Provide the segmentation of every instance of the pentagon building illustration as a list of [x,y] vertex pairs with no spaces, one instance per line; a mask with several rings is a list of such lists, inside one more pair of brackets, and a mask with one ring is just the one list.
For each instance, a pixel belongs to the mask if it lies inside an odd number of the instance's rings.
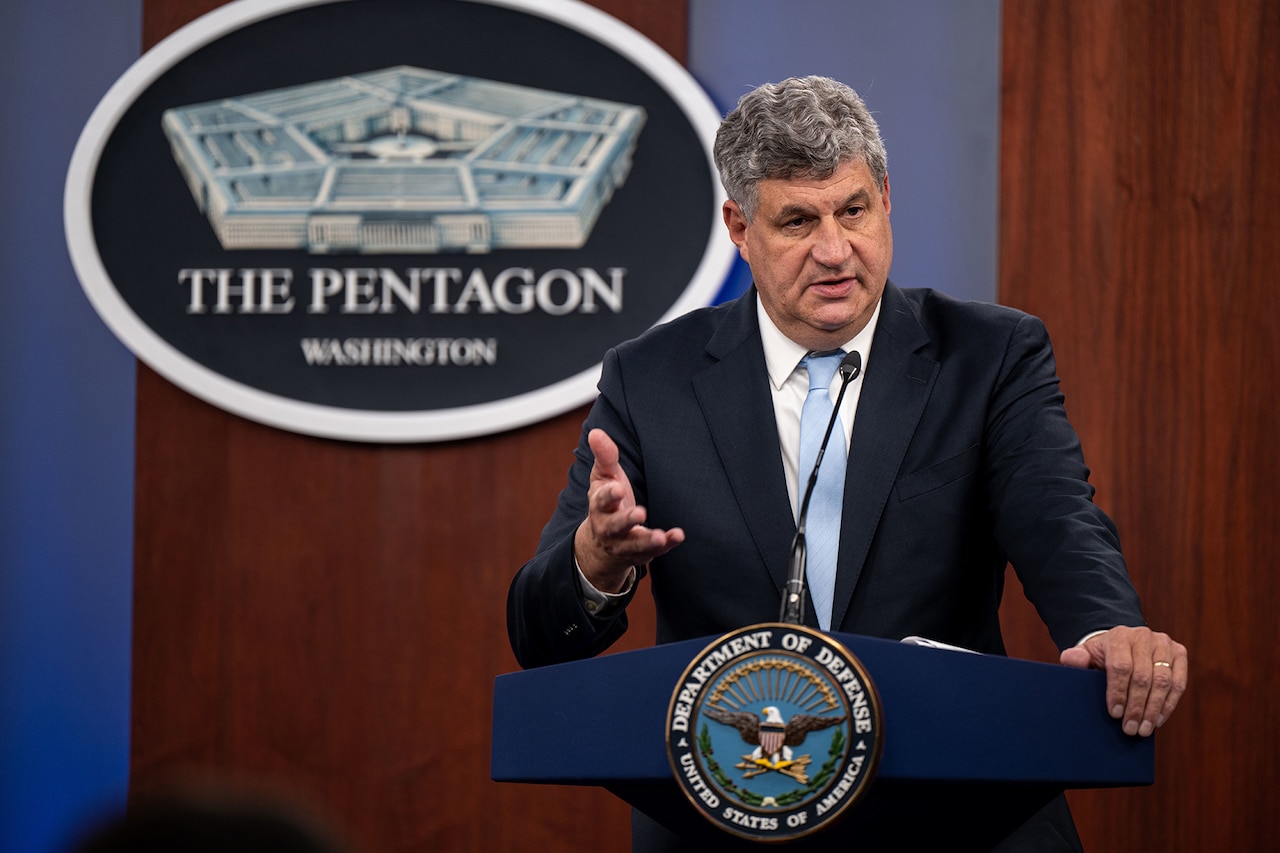
[[224,249],[306,249],[313,253],[432,253],[446,251],[486,252],[503,248],[579,248],[584,244],[602,210],[629,173],[636,142],[647,116],[641,107],[403,66],[167,110],[161,120],[173,154],[202,212],[207,216]]

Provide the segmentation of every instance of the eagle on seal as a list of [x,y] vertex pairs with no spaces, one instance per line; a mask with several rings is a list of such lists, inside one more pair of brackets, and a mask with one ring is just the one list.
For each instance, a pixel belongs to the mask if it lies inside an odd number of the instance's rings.
[[776,705],[761,708],[764,719],[752,712],[736,712],[710,706],[702,711],[708,718],[737,729],[744,742],[754,747],[753,753],[743,758],[760,771],[776,770],[786,772],[787,767],[801,762],[794,760],[792,747],[802,745],[808,734],[842,723],[846,716],[821,716],[809,714],[795,714],[785,721]]

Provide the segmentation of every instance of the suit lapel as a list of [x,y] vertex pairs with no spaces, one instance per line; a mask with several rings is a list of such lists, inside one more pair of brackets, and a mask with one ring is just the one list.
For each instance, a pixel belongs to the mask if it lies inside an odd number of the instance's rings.
[[874,536],[907,449],[919,423],[939,369],[938,361],[921,352],[930,341],[906,297],[891,282],[886,288],[856,414],[847,469],[841,529],[839,559],[831,626],[840,626],[854,594]]
[[718,454],[761,560],[780,592],[785,584],[787,556],[795,529],[780,454],[776,423],[756,315],[754,287],[733,306],[724,323],[708,343],[707,352],[715,361],[693,377],[694,390]]

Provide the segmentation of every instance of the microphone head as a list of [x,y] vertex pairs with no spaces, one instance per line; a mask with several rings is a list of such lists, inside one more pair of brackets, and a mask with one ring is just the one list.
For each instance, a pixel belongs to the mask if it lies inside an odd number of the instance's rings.
[[854,350],[847,354],[838,367],[839,372],[846,382],[855,378],[860,374],[862,361],[859,351]]

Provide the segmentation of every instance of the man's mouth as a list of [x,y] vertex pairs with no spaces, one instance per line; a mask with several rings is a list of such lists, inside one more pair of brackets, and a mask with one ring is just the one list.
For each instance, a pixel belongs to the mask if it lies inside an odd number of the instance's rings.
[[847,294],[857,282],[856,277],[847,277],[845,278],[823,279],[810,284],[807,288],[825,296],[841,296]]

